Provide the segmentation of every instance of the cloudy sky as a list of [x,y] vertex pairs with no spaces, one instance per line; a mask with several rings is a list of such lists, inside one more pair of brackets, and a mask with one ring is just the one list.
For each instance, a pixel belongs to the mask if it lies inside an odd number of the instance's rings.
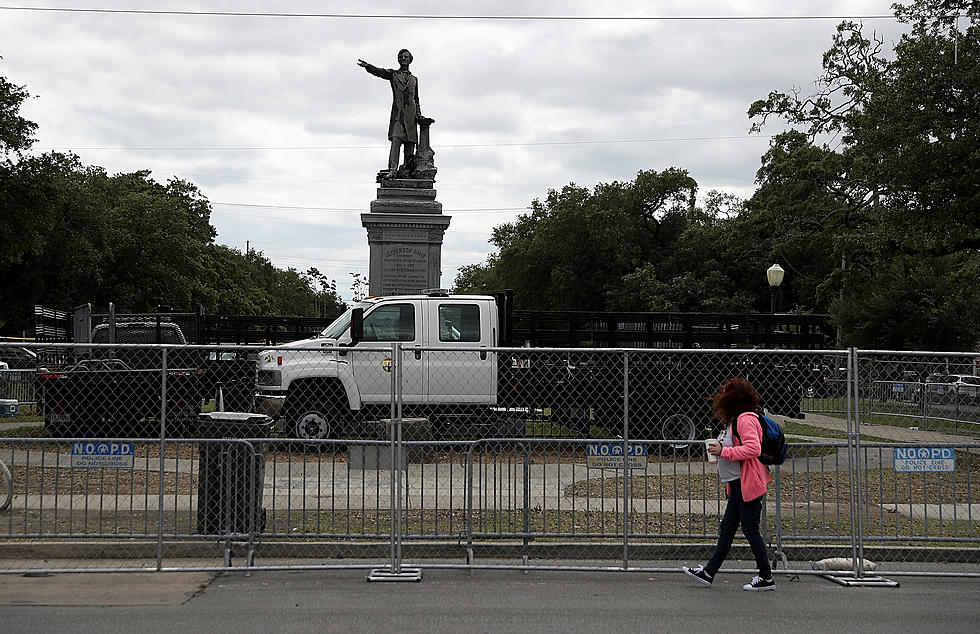
[[[436,119],[431,138],[436,154],[438,199],[452,219],[443,248],[443,286],[451,285],[460,266],[485,260],[491,228],[514,218],[535,199],[570,182],[589,187],[601,182],[631,180],[639,169],[687,168],[704,192],[715,189],[748,197],[775,124],[761,135],[748,135],[747,106],[772,90],[810,87],[839,18],[865,16],[866,29],[879,31],[890,46],[902,30],[891,18],[890,0],[608,1],[597,0],[465,2],[381,1],[233,1],[51,0],[0,3],[0,73],[37,96],[24,106],[22,114],[40,125],[35,151],[71,151],[112,173],[149,169],[161,183],[175,176],[194,182],[212,202],[217,241],[244,251],[247,243],[279,265],[304,271],[312,266],[336,279],[343,298],[350,300],[351,271],[367,275],[367,239],[359,218],[376,194],[375,173],[386,165],[390,87],[355,65],[358,57],[383,67],[397,67],[396,52],[405,46],[413,52],[423,114]],[[599,17],[604,19],[493,19],[489,16]],[[140,9],[175,13],[131,13]]]

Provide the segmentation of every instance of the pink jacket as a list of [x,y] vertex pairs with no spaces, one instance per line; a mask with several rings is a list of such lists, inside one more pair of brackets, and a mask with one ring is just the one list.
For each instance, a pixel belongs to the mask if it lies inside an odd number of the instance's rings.
[[[740,477],[743,500],[750,501],[757,499],[767,492],[767,483],[773,480],[767,466],[762,464],[758,459],[761,453],[761,425],[758,418],[755,414],[747,412],[739,415],[736,422],[738,432],[738,436],[733,436],[733,443],[741,440],[740,444],[722,448],[721,457],[727,460],[740,461],[741,473]],[[726,493],[730,494],[730,490],[726,489]]]

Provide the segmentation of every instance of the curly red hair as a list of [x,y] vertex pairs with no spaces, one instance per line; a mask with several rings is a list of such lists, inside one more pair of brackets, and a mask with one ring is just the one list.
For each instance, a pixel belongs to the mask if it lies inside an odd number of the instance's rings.
[[742,412],[755,412],[759,410],[761,399],[752,384],[744,378],[731,378],[722,383],[713,396],[709,399],[712,411],[713,417],[724,424],[731,424]]

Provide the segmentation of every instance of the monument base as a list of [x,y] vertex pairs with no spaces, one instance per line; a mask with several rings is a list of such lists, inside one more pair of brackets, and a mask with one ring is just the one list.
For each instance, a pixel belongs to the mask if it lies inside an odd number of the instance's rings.
[[428,179],[387,179],[380,183],[377,199],[371,203],[371,212],[361,215],[362,225],[367,230],[369,249],[369,296],[384,296],[419,293],[423,289],[440,287],[441,278],[441,248],[444,234],[452,218],[442,214],[442,205],[435,200],[434,180]]

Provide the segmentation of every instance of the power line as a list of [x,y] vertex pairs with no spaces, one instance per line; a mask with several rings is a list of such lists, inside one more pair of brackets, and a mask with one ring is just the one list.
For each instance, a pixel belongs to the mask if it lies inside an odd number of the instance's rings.
[[105,14],[178,16],[290,18],[353,19],[430,20],[465,21],[505,21],[568,22],[601,21],[605,22],[624,21],[783,21],[806,20],[869,20],[896,19],[894,15],[884,14],[856,15],[729,15],[648,16],[526,15],[392,14],[310,13],[215,11],[75,8],[55,7],[0,6],[0,10],[42,12]]
[[[234,175],[207,174],[193,173],[184,173],[182,177],[202,179],[206,178],[215,179],[243,180],[290,183],[298,182],[305,183],[323,183],[334,184],[357,185],[374,187],[376,183],[363,180],[351,181],[324,179],[280,178]],[[454,187],[503,187],[533,189],[548,188],[548,184],[488,183],[468,183],[439,181],[439,188]]]
[[[343,212],[365,212],[366,208],[341,208],[294,206],[244,203],[222,202],[217,202],[211,201],[212,205],[266,209],[278,209],[287,210],[310,211]],[[495,208],[444,209],[447,212],[464,212],[468,213],[473,212],[497,212],[520,211],[526,211],[531,208],[526,207]]]
[[[768,139],[773,135],[753,135],[686,137],[674,137],[634,139],[589,140],[467,144],[440,144],[436,147],[441,150],[467,148],[522,147],[616,144],[660,143],[665,142],[691,142],[733,140]],[[388,149],[390,146],[373,145],[369,146],[131,146],[86,146],[70,148],[48,147],[39,147],[38,150],[51,150],[64,149],[94,151],[248,151],[292,151],[351,150],[369,150]]]

